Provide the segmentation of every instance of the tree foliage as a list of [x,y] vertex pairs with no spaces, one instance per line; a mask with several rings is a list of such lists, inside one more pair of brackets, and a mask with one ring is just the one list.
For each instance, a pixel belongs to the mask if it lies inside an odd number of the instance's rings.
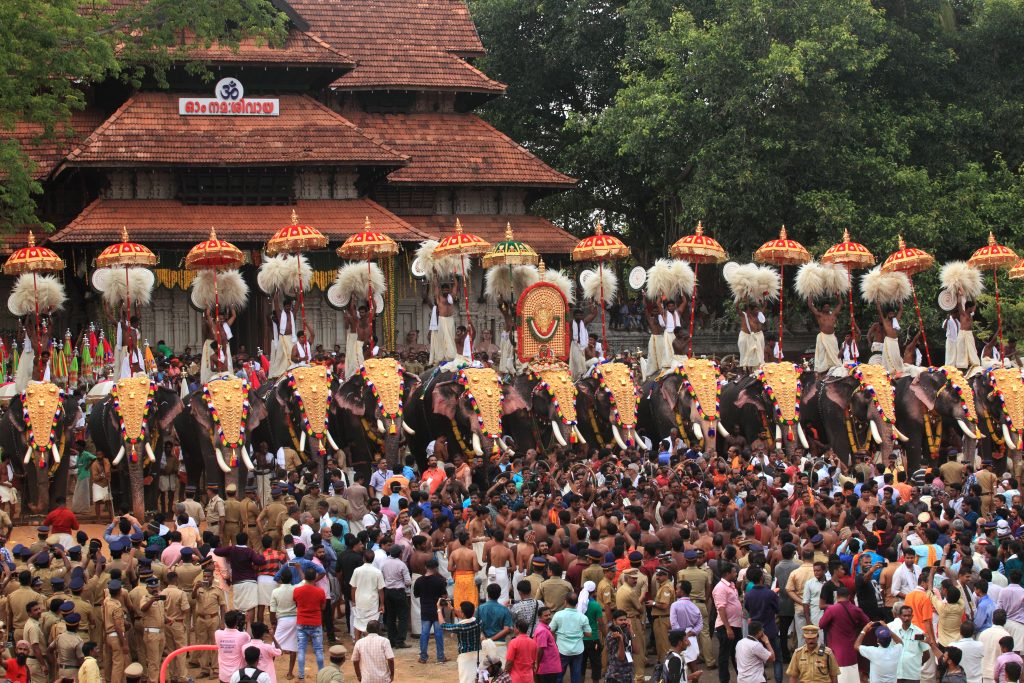
[[[85,108],[87,88],[112,78],[119,78],[137,86],[147,77],[163,85],[166,72],[175,60],[188,60],[189,51],[215,43],[236,47],[242,38],[253,37],[277,44],[284,40],[286,17],[267,0],[118,0],[113,4],[83,0],[0,0],[0,179],[0,216],[6,225],[36,223],[34,195],[42,189],[32,178],[33,166],[16,138],[9,137],[18,121],[40,125],[43,139],[67,133],[71,112]],[[200,75],[205,67],[199,62],[189,62],[189,69]]]

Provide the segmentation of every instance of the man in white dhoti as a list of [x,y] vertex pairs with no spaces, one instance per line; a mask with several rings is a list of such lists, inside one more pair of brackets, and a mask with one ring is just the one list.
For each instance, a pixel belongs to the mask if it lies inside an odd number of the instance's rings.
[[843,364],[855,364],[859,362],[859,344],[858,346],[859,330],[854,329],[854,331],[846,332],[841,349]]
[[364,564],[355,569],[350,579],[350,586],[354,589],[352,605],[352,625],[355,632],[354,640],[357,640],[366,634],[366,627],[368,623],[379,619],[383,609],[381,601],[384,587],[384,580],[383,575],[379,569],[373,565],[374,553],[368,550],[364,554]]
[[458,326],[456,331],[455,340],[457,351],[457,358],[466,362],[472,362],[473,358],[473,341],[475,338],[475,331],[472,325],[467,326]]
[[498,305],[503,317],[503,327],[500,338],[498,371],[503,374],[515,374],[522,369],[523,364],[518,361],[513,340],[516,333],[514,305],[503,301]]
[[344,313],[344,317],[346,329],[345,362],[345,376],[346,380],[359,371],[364,362],[363,346],[359,331],[362,316],[368,314],[368,307],[362,306],[357,310],[353,302],[350,302]]
[[739,366],[750,372],[764,363],[765,353],[764,335],[762,326],[765,321],[765,317],[757,303],[748,303],[744,308],[737,304],[737,310],[740,315],[740,330],[738,339],[739,357]]
[[587,368],[585,352],[590,338],[587,325],[594,320],[597,314],[596,307],[592,307],[585,315],[581,308],[576,308],[573,312],[573,319],[571,325],[571,339],[569,365],[572,376],[574,380],[582,376]]
[[683,327],[681,317],[675,301],[670,300],[665,302],[664,307],[658,318],[659,325],[662,329],[659,351],[660,355],[659,360],[661,369],[669,369],[673,367],[674,363],[673,343],[676,336],[676,330]]
[[959,329],[955,343],[954,365],[959,369],[966,370],[980,365],[975,339],[973,333],[973,319],[975,311],[975,302],[969,301],[965,303],[958,298],[956,312],[959,324]]
[[277,339],[276,357],[272,358],[269,379],[275,379],[280,377],[286,372],[291,360],[293,347],[296,339],[296,322],[291,299],[286,297],[280,305],[275,305],[274,314]]
[[665,327],[658,321],[661,317],[661,306],[655,302],[648,302],[645,308],[645,316],[650,334],[647,351],[646,358],[641,361],[643,379],[657,375],[662,367],[663,344],[662,340]]
[[312,350],[315,339],[313,332],[308,327],[298,331],[296,341],[292,349],[291,356],[291,367],[296,367],[302,365],[307,365],[313,360]]
[[807,304],[815,318],[819,328],[815,346],[815,352],[814,369],[816,373],[822,374],[841,364],[837,339],[835,335],[835,329],[840,306],[838,302],[834,309],[831,301],[826,301],[819,310],[810,299]]
[[430,348],[429,365],[436,365],[454,360],[458,354],[458,349],[455,339],[454,301],[449,283],[441,283],[439,292],[435,297],[435,304],[432,310],[430,325]]
[[955,312],[950,312],[942,325],[945,332],[945,360],[944,364],[950,366],[955,366],[956,358],[956,344],[960,330],[960,326],[958,318]]
[[881,363],[888,373],[894,377],[904,372],[904,363],[898,340],[900,328],[898,320],[903,311],[902,303],[896,311],[891,308],[883,309],[880,303],[876,301],[876,306],[879,316],[879,322],[884,336],[882,342],[882,354]]

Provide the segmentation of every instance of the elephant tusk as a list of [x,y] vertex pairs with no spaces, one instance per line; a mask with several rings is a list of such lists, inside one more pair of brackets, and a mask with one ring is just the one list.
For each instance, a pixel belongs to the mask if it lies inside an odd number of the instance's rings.
[[1014,442],[1007,426],[1004,422],[1001,426],[1004,440],[1011,449],[1012,450],[1018,450],[1018,446]]
[[376,425],[377,429],[381,434],[385,433],[385,426],[383,422],[379,417],[376,421]]
[[810,448],[809,444],[803,429],[802,424],[798,422],[797,425],[797,430],[798,436],[802,446],[805,450]]
[[975,431],[969,428],[965,421],[961,419],[957,419],[957,423],[960,428],[966,437],[973,439],[975,438]]
[[32,452],[32,448],[33,447],[29,446],[26,451],[24,458],[23,463],[27,465],[30,461]]
[[624,450],[628,448],[626,444],[623,440],[618,429],[617,425],[612,424],[612,429],[613,437],[619,447]]
[[478,456],[482,456],[483,452],[479,434],[473,431],[472,438],[472,446],[474,454]]
[[892,430],[895,437],[900,441],[905,443],[909,441],[909,438],[905,435],[893,424]]
[[510,455],[514,454],[514,451],[508,445],[504,439],[498,439],[498,443],[501,449],[506,453]]
[[55,464],[59,464],[61,462],[61,458],[59,450],[55,443],[51,447]]
[[123,443],[117,455],[112,462],[112,465],[118,465],[124,457],[125,452],[125,448]]
[[729,438],[731,435],[725,427],[723,423],[719,420],[718,426],[718,430],[721,435],[726,438]]
[[871,435],[876,444],[882,444],[882,439],[876,423],[873,419],[869,424]]
[[576,435],[577,439],[582,445],[587,443],[583,435],[580,431],[577,425],[573,425],[573,430]]
[[156,458],[154,453],[152,447],[148,441],[145,444],[145,449],[147,457],[150,463],[156,463]]
[[635,428],[631,428],[631,434],[634,441],[643,450],[649,450],[645,442],[639,438],[639,436]]
[[247,448],[246,449],[244,445],[239,447],[243,461],[248,471],[254,470],[254,466]]
[[304,429],[300,434],[299,452],[303,454],[305,453],[306,439],[307,435]]
[[693,431],[697,439],[703,441],[704,439],[703,432],[699,423],[700,422],[693,422],[692,425]]
[[416,433],[403,419],[402,424],[402,428],[405,433],[409,435],[415,435]]
[[339,447],[333,438],[329,430],[325,430],[325,436],[328,443],[332,450],[337,451],[341,449]]
[[780,425],[776,423],[775,428],[775,440],[777,449],[781,449],[782,443],[782,433]]
[[556,440],[560,446],[564,447],[568,446],[564,438],[561,434],[561,432],[557,422],[552,419],[551,424],[553,434]]
[[215,453],[218,465],[223,473],[230,473],[231,469],[225,461],[222,452],[220,448],[216,448]]

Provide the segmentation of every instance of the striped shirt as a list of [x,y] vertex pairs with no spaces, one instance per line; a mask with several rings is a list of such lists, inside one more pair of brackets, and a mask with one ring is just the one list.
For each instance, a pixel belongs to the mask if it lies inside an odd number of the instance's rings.
[[360,664],[360,683],[391,683],[391,678],[388,661],[394,659],[393,649],[388,639],[377,634],[368,634],[355,643],[353,648],[352,661]]
[[264,550],[263,555],[265,562],[261,567],[259,573],[260,575],[274,577],[277,573],[284,562],[287,561],[287,554],[283,551],[279,551],[272,548]]
[[456,623],[446,623],[442,624],[442,629],[455,634],[457,639],[458,649],[458,654],[462,654],[470,652],[478,652],[481,648],[481,629],[478,621],[475,617]]

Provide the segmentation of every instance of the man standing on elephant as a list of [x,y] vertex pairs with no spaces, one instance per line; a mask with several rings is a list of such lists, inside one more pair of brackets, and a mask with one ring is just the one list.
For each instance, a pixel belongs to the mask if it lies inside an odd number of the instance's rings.
[[834,332],[840,307],[838,304],[834,309],[831,301],[826,301],[819,310],[809,298],[807,303],[818,324],[819,330],[816,341],[815,350],[814,371],[820,375],[826,373],[834,367],[841,365],[838,342]]
[[959,326],[956,338],[954,364],[958,369],[965,370],[981,365],[973,332],[973,319],[975,311],[975,302],[971,301],[964,303],[958,298],[956,310]]
[[740,315],[740,329],[738,341],[739,355],[739,366],[749,372],[754,370],[764,363],[765,356],[764,349],[764,336],[762,328],[765,318],[757,303],[751,302],[743,306],[737,305],[737,310]]
[[578,379],[585,373],[587,366],[584,351],[589,342],[589,334],[586,326],[594,320],[597,314],[596,307],[592,307],[585,315],[582,309],[577,307],[573,312],[569,364],[571,373],[574,380]]
[[898,320],[904,310],[901,303],[896,311],[891,308],[883,309],[881,303],[876,300],[876,307],[879,317],[879,321],[884,334],[882,352],[882,365],[891,376],[896,377],[904,372],[904,363],[898,340],[900,330]]
[[292,307],[292,302],[291,298],[286,298],[278,305],[279,299],[275,298],[274,319],[274,331],[276,335],[276,349],[271,353],[275,361],[270,368],[269,379],[275,379],[283,375],[291,361],[292,351],[296,336],[295,316]]
[[458,352],[455,339],[454,299],[451,293],[451,284],[446,282],[440,284],[439,291],[435,295],[435,301],[431,316],[430,327],[430,349],[429,364],[435,366],[455,359]]

